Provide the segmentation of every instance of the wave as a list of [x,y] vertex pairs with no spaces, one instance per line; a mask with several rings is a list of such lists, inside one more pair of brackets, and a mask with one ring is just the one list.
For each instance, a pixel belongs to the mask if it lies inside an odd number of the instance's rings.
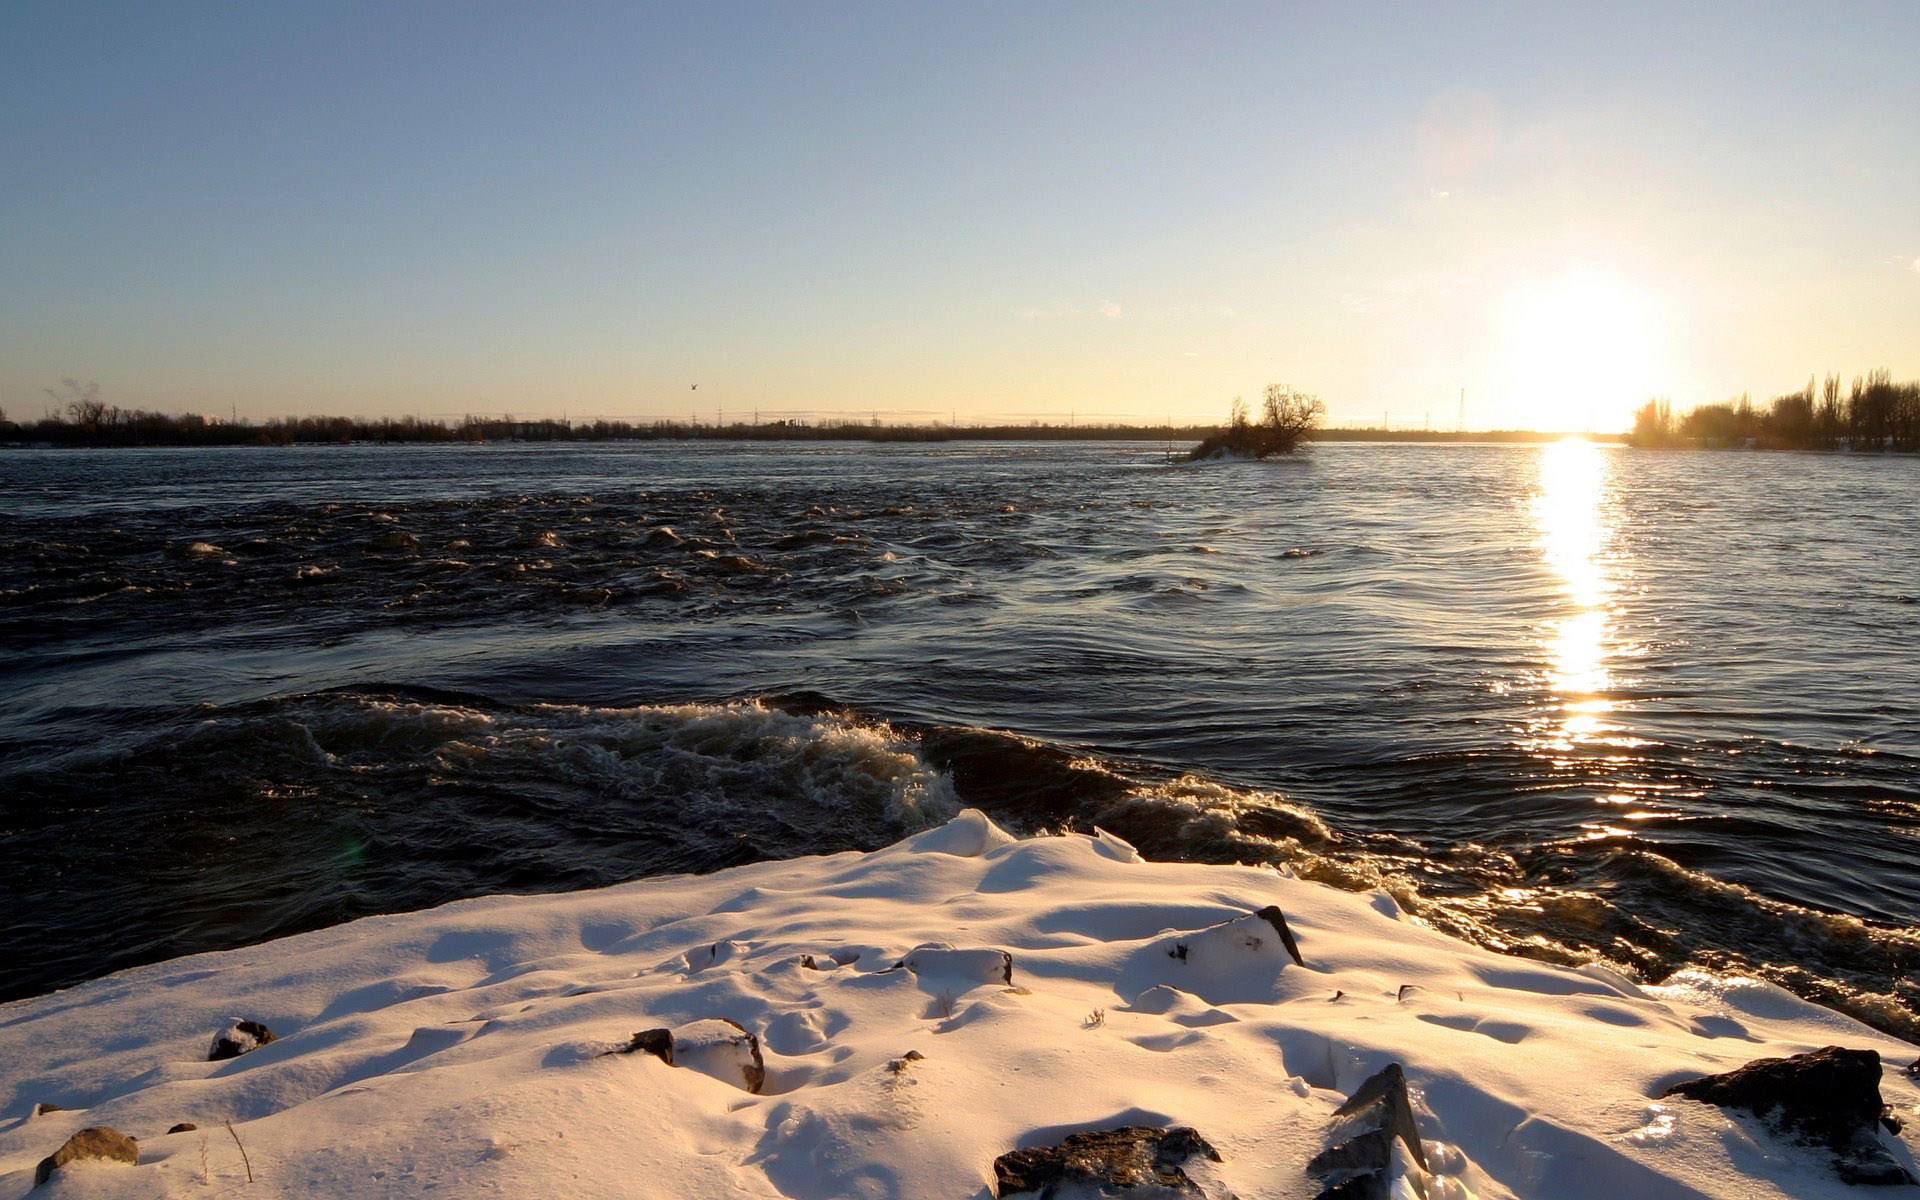
[[[16,972],[0,997],[26,995],[155,958],[242,944],[351,919],[494,892],[563,890],[773,858],[876,848],[973,806],[1025,834],[1107,829],[1155,860],[1270,864],[1348,890],[1378,889],[1432,927],[1497,950],[1565,964],[1600,960],[1648,981],[1691,967],[1756,974],[1901,1037],[1920,1038],[1920,933],[1773,899],[1691,868],[1630,838],[1573,837],[1504,847],[1345,827],[1277,793],[990,729],[881,717],[816,693],[788,693],[721,703],[608,706],[503,703],[483,695],[387,684],[355,687],[202,710],[158,737],[5,773],[1,861],[23,903]],[[100,823],[102,797],[113,797],[113,822]],[[127,914],[117,926],[97,920],[103,909]]]

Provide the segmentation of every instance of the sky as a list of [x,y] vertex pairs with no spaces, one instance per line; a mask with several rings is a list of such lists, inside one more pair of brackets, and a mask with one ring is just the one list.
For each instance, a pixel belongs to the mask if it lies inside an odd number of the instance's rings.
[[742,419],[852,414],[892,421],[1211,421],[1273,381],[1320,394],[1334,424],[1608,430],[1656,393],[1682,408],[1747,392],[1763,400],[1826,372],[1920,377],[1920,4],[971,4],[9,3],[0,9],[0,409],[36,418],[64,378],[95,382],[119,406],[263,419],[294,414]]

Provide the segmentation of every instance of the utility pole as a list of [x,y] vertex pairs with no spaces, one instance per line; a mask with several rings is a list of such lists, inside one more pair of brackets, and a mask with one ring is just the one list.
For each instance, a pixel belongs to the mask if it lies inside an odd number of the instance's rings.
[[1465,417],[1464,413],[1465,399],[1465,389],[1463,385],[1459,391],[1459,407],[1456,432],[1464,432]]

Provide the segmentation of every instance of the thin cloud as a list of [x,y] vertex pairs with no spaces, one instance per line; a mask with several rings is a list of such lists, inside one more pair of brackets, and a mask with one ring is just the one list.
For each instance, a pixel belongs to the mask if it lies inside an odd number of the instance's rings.
[[1099,314],[1109,320],[1119,320],[1124,319],[1124,312],[1120,305],[1108,299],[1102,299],[1099,304]]

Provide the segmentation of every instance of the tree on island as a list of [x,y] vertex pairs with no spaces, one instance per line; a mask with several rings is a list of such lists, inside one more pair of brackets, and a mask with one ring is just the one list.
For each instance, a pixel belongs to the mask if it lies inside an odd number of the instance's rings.
[[1273,455],[1293,453],[1317,425],[1327,409],[1318,397],[1285,384],[1271,383],[1264,390],[1260,421],[1250,421],[1246,404],[1238,396],[1234,399],[1227,429],[1204,439],[1188,456],[1188,461],[1222,458],[1242,458],[1263,459]]

